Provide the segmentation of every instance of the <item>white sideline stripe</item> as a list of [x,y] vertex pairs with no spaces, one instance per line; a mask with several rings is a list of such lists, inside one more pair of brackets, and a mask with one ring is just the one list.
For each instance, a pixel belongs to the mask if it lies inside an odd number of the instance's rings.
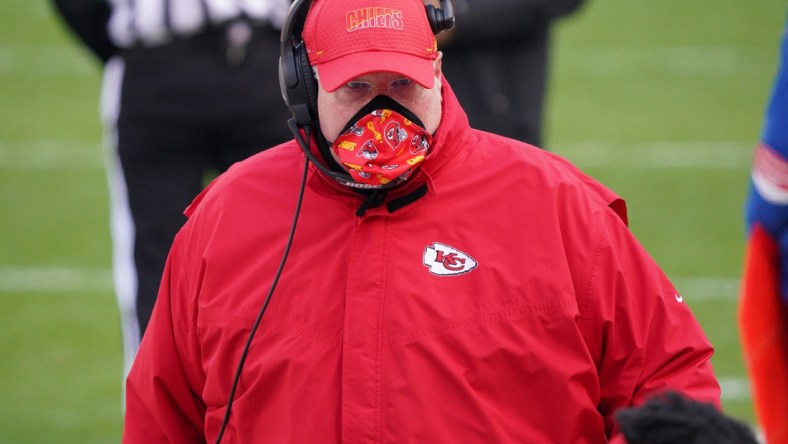
[[51,140],[40,140],[21,142],[13,142],[0,140],[0,168],[11,169],[31,169],[35,170],[60,169],[80,169],[85,168],[94,169],[106,167],[102,143],[90,142],[81,143],[77,142],[66,142]]
[[112,271],[108,269],[78,269],[62,267],[35,268],[15,267],[0,267],[0,292],[7,293],[39,293],[52,294],[69,292],[92,291],[113,291]]
[[745,170],[750,169],[755,142],[751,143],[700,141],[666,141],[662,142],[631,144],[622,144],[593,142],[560,144],[549,147],[550,151],[567,158],[581,168],[596,167],[608,167],[612,166],[646,170],[663,169]]
[[671,280],[684,299],[688,301],[690,304],[694,301],[735,301],[739,300],[740,282],[739,278],[715,277],[673,277]]
[[[776,48],[768,45],[760,46],[688,46],[666,47],[633,47],[629,48],[609,47],[559,48],[556,70],[598,76],[620,77],[642,72],[663,73],[670,75],[716,77],[734,74],[761,74],[764,63],[773,61]],[[96,75],[100,70],[97,61],[93,67],[91,56],[75,42],[64,41],[63,44],[23,48],[8,44],[0,45],[0,74],[9,74],[43,76],[86,75]]]
[[[0,292],[31,292],[56,293],[89,290],[113,291],[112,274],[111,269],[91,269],[59,267],[26,267],[0,266]],[[738,278],[718,277],[677,277],[672,279],[677,289],[687,301],[701,301],[716,300],[733,301],[737,300],[740,282]]]
[[40,19],[45,19],[53,14],[53,8],[45,2],[19,2],[16,0],[0,0],[0,7],[2,7],[3,3],[9,4],[14,3],[19,3],[14,5],[20,13],[19,17],[23,17],[25,13]]
[[627,76],[633,73],[662,73],[671,75],[715,77],[737,74],[761,74],[765,62],[771,63],[777,47],[768,46],[694,46],[672,47],[638,47],[628,48],[614,47],[558,48],[558,56],[562,62],[556,64],[556,69],[595,76],[607,76],[616,77]]
[[69,76],[73,77],[100,76],[101,68],[97,60],[91,60],[92,56],[74,40],[73,44],[66,42],[62,45],[41,46],[30,48],[22,48],[6,45],[0,45],[0,75],[9,75],[40,77],[62,77]]
[[718,376],[718,380],[720,384],[723,401],[749,401],[751,398],[751,388],[749,380],[745,377],[724,377]]
[[[647,170],[676,169],[733,170],[750,169],[755,141],[751,144],[733,142],[691,141],[666,141],[653,143],[621,144],[596,142],[559,144],[547,147],[552,151],[570,160],[581,168],[596,167],[620,167]],[[104,168],[104,155],[101,143],[91,142],[65,142],[49,140],[14,142],[0,140],[0,168],[13,169]]]

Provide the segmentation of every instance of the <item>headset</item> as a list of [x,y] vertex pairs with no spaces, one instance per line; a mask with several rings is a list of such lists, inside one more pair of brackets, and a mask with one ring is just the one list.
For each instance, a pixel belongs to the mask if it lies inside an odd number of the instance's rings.
[[[319,131],[317,104],[318,85],[308,59],[306,48],[301,35],[312,0],[294,0],[282,27],[279,72],[280,89],[284,100],[291,112],[292,117],[288,122],[288,126],[307,157],[317,168],[343,185],[356,189],[370,188],[370,186],[356,182],[339,167],[329,168],[326,164],[334,163],[330,156],[322,162],[311,152],[308,141],[310,131]],[[440,9],[430,4],[425,5],[427,16],[433,35],[454,28],[455,18],[452,5],[450,0],[440,0]],[[305,132],[307,140],[303,140],[301,129]]]

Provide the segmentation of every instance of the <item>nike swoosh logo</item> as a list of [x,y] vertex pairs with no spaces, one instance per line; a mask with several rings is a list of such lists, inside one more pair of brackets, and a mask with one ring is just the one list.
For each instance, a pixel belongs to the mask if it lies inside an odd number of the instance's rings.
[[683,297],[681,295],[677,294],[675,294],[675,296],[676,300],[680,303],[683,302]]

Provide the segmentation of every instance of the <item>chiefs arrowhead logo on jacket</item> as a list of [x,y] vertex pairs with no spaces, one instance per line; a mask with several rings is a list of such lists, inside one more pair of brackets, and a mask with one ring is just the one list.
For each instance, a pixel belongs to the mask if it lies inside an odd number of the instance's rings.
[[428,246],[425,250],[423,257],[423,264],[429,268],[430,273],[441,276],[452,276],[467,273],[473,270],[478,264],[471,256],[459,250],[441,243],[435,242],[432,246]]

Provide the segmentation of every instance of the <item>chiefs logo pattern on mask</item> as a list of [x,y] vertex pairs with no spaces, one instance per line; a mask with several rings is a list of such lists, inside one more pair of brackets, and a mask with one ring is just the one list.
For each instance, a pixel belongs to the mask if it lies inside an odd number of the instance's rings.
[[333,151],[355,181],[375,186],[386,186],[406,180],[423,160],[430,147],[432,138],[417,119],[406,109],[391,99],[381,101],[374,99],[355,116],[332,145]]

